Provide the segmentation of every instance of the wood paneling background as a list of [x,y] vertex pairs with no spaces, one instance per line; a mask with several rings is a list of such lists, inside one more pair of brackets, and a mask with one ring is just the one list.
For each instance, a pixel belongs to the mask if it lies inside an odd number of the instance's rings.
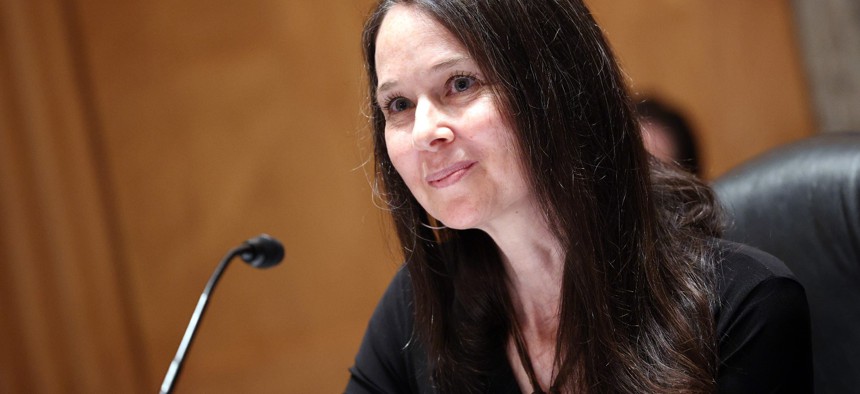
[[711,179],[768,148],[810,135],[814,129],[806,80],[793,27],[792,12],[788,1],[764,1],[746,2],[739,0],[717,2],[699,1],[659,0],[635,2],[603,0],[591,0],[590,4],[616,50],[635,90],[644,93],[655,93],[685,113],[700,141],[704,177]]
[[[159,385],[206,280],[224,252],[245,239],[265,231],[283,240],[288,253],[283,265],[264,272],[234,261],[216,292],[178,386],[179,392],[339,392],[347,381],[347,371],[373,306],[399,263],[384,216],[371,200],[365,120],[359,30],[371,1],[255,0],[242,1],[168,0],[119,2],[104,0],[3,0],[0,4],[0,319],[0,392],[65,393],[153,392]],[[669,1],[630,2],[590,1],[637,89],[657,92],[688,112],[701,137],[708,177],[770,147],[807,135],[813,130],[787,2],[728,1],[719,3]]]

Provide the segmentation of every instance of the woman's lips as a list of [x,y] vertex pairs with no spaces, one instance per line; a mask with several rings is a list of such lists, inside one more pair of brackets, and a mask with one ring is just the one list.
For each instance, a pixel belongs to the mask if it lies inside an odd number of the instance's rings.
[[456,163],[441,170],[428,175],[425,179],[431,187],[440,188],[449,186],[459,181],[477,162],[475,161],[462,161]]

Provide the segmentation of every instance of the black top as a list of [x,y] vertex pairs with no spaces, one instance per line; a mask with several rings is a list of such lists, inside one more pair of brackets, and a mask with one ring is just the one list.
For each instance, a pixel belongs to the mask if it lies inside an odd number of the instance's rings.
[[[716,312],[716,320],[720,360],[717,381],[720,393],[812,393],[812,363],[808,306],[803,288],[780,260],[749,246],[721,242],[723,258],[717,270],[720,305]],[[351,377],[346,389],[346,393],[434,393],[427,371],[427,357],[420,344],[412,338],[413,319],[411,283],[406,269],[401,269],[390,284],[372,316],[351,372]],[[490,393],[521,393],[509,364],[501,362],[505,367],[491,377]]]

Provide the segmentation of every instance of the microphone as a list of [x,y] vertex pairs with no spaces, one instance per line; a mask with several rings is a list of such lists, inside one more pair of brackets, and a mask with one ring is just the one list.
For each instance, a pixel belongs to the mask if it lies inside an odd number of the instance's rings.
[[196,334],[197,328],[207,307],[209,299],[216,285],[229,262],[236,256],[240,256],[243,261],[256,268],[269,268],[280,263],[284,256],[284,248],[280,242],[267,234],[262,234],[244,242],[239,246],[229,251],[221,261],[213,273],[202,293],[175,356],[168,369],[160,390],[160,394],[168,394],[172,392],[182,367],[186,355]]
[[280,263],[284,256],[284,249],[281,243],[267,234],[261,234],[261,235],[248,240],[243,243],[246,248],[241,253],[241,258],[247,263],[253,267],[263,269],[272,267]]

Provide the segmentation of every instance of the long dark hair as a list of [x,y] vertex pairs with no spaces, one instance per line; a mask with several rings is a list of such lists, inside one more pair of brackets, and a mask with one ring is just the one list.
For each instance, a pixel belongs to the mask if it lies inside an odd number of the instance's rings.
[[[382,0],[366,23],[363,40],[371,101],[378,83],[375,63],[376,37],[386,12],[396,3],[417,7],[454,34],[493,83],[499,110],[511,125],[524,170],[547,221],[566,252],[556,348],[556,387],[565,392],[712,392],[715,387],[714,288],[709,238],[720,233],[711,191],[685,174],[648,160],[620,71],[602,32],[581,0]],[[487,234],[477,230],[433,229],[433,220],[414,198],[388,158],[384,134],[385,121],[378,102],[371,102],[371,118],[379,195],[391,211],[413,285],[416,332],[428,354],[433,382],[440,392],[483,392],[489,375],[506,362],[505,343],[517,330],[506,275],[496,246]]]

